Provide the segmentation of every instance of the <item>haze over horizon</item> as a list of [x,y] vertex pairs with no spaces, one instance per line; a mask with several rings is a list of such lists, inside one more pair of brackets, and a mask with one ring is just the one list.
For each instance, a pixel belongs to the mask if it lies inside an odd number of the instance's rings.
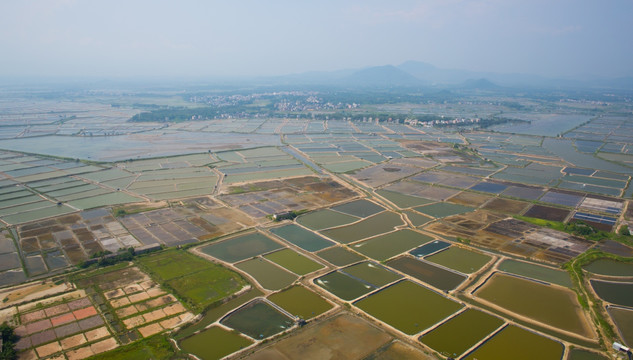
[[28,0],[0,3],[0,47],[4,50],[0,62],[0,76],[117,77],[153,76],[180,77],[224,77],[281,75],[311,71],[327,71],[390,64],[396,65],[411,60],[427,62],[441,68],[504,73],[524,73],[552,77],[618,77],[633,76],[633,48],[630,44],[633,25],[629,18],[633,11],[633,0],[596,1],[491,0],[370,1],[353,0],[341,3],[329,0],[308,3],[284,0],[272,2],[241,1],[228,3],[216,1],[118,1]]

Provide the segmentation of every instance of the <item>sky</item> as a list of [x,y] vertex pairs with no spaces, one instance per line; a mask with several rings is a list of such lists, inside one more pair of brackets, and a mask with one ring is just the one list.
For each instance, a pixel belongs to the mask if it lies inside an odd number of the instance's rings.
[[422,0],[418,1],[332,0],[207,1],[197,0],[2,0],[0,4],[0,76],[95,77],[231,77],[281,75],[314,71],[329,71],[391,64],[396,65],[409,60],[423,61],[441,68],[506,73],[522,73],[553,77],[612,77],[633,76],[633,0]]

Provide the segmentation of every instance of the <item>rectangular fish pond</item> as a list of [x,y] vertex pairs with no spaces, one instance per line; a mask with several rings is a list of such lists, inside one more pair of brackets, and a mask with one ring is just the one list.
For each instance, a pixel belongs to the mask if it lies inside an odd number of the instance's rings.
[[274,241],[260,233],[255,232],[222,241],[200,248],[201,252],[227,262],[232,263],[256,256],[265,253],[282,248],[282,245]]
[[368,283],[376,287],[381,287],[387,284],[402,278],[400,275],[374,262],[364,262],[339,270],[343,273],[352,277]]
[[613,304],[630,307],[633,307],[633,290],[633,283],[615,282],[595,280],[590,280],[591,285],[598,296],[605,301]]
[[318,251],[331,246],[335,244],[335,243],[320,236],[295,224],[290,224],[279,227],[270,229],[272,233],[293,244],[307,251],[313,252]]
[[372,285],[342,273],[337,270],[314,280],[315,284],[323,288],[341,299],[348,301],[355,299],[376,289],[377,288]]
[[301,286],[294,286],[280,292],[270,295],[268,299],[292,314],[306,320],[319,315],[331,309],[334,306],[317,294]]
[[444,241],[438,240],[434,240],[409,252],[412,255],[418,257],[422,257],[436,252],[442,250],[451,246],[451,244]]
[[610,306],[607,310],[617,327],[618,331],[626,345],[630,347],[633,346],[633,309],[629,309],[617,307]]
[[416,334],[441,321],[462,308],[462,305],[439,294],[425,287],[416,284],[408,280],[404,280],[369,296],[355,302],[354,305],[374,317],[409,335]]
[[288,248],[287,248],[264,255],[265,258],[281,266],[300,276],[310,273],[323,268],[324,266]]
[[342,246],[338,246],[336,247],[332,247],[325,250],[319,252],[317,255],[323,259],[334,265],[339,266],[343,266],[351,264],[359,261],[365,259],[357,254],[353,252],[348,250]]
[[247,338],[234,332],[225,329],[218,326],[213,326],[181,341],[179,346],[186,352],[192,354],[203,360],[212,360],[219,359],[248,346],[252,344],[253,340]]
[[468,274],[474,273],[480,269],[492,259],[492,257],[484,254],[479,253],[459,247],[453,246],[452,247],[427,257],[425,259],[431,262]]
[[516,313],[554,327],[583,336],[592,338],[596,336],[593,331],[577,299],[576,293],[572,290],[501,273],[495,273],[476,291],[475,295],[507,310],[512,313]]
[[509,325],[466,356],[462,359],[467,360],[496,359],[531,360],[537,359],[542,360],[561,360],[564,350],[563,344],[549,338],[544,337],[532,332],[516,326]]
[[300,224],[312,230],[320,230],[338,226],[346,225],[359,220],[359,218],[357,217],[345,214],[329,209],[323,209],[301,215],[295,220]]
[[234,329],[255,339],[263,339],[281,332],[294,325],[294,320],[285,315],[263,300],[256,299],[228,315],[220,321],[220,323]]
[[624,276],[628,277],[633,276],[633,262],[620,262],[615,260],[609,259],[598,259],[584,266],[583,265],[583,269],[595,274],[601,275],[612,276]]
[[498,265],[498,269],[502,271],[535,279],[571,288],[574,286],[567,272],[561,270],[530,263],[509,259],[505,259]]
[[387,265],[393,268],[411,276],[438,289],[445,291],[449,291],[454,289],[462,283],[466,278],[466,276],[436,266],[430,263],[422,261],[409,257],[404,256],[387,262]]
[[421,342],[445,356],[456,358],[504,324],[503,320],[478,310],[470,309],[466,309],[465,311],[452,318],[419,338]]
[[361,199],[333,207],[332,210],[344,213],[349,215],[356,216],[362,218],[368,217],[376,214],[385,210],[382,206],[380,206],[373,202],[363,199]]
[[382,234],[393,230],[397,226],[405,224],[399,215],[392,212],[386,211],[364,219],[356,223],[341,227],[322,231],[322,234],[332,239],[341,243],[349,243],[372,236]]
[[267,260],[258,257],[256,258],[244,261],[235,265],[239,269],[244,271],[250,275],[263,287],[270,290],[279,290],[293,283],[298,277],[298,276],[289,272]]
[[426,235],[407,229],[405,229],[378,236],[372,238],[349,246],[359,252],[369,257],[379,261],[385,260],[418,246],[427,243],[433,239]]

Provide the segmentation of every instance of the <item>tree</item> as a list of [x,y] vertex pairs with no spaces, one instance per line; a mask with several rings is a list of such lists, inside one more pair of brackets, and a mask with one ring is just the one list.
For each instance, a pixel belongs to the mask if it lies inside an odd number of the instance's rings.
[[14,333],[14,329],[5,322],[0,327],[0,331],[2,339],[2,348],[0,354],[0,360],[13,360],[17,359],[17,353],[15,349],[15,343],[18,341],[19,337]]

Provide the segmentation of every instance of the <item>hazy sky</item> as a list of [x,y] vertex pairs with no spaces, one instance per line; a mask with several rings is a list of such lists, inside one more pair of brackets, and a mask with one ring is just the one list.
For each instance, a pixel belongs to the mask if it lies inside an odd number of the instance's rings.
[[572,76],[582,74],[605,76],[633,76],[633,0],[430,0],[426,1],[316,0],[245,1],[143,0],[0,0],[0,76],[25,75],[70,76],[210,76],[275,75],[317,70],[332,70],[401,63],[407,60],[420,60],[440,67],[483,71],[529,73],[550,76]]

